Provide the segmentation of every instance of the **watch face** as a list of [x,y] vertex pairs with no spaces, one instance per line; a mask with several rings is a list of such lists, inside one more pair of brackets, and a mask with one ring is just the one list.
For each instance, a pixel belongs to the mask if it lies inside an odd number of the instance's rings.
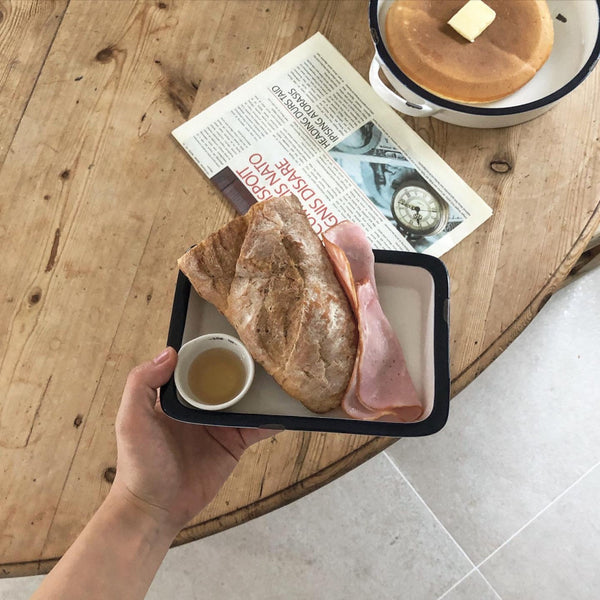
[[425,188],[415,184],[409,184],[399,189],[393,197],[391,205],[391,210],[400,230],[412,236],[417,237],[435,234],[444,228],[448,220],[448,207],[446,203],[440,200]]

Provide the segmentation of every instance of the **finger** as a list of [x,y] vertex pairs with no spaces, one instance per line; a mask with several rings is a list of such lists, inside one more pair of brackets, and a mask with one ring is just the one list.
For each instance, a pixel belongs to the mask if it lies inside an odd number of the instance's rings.
[[247,447],[248,447],[264,439],[274,436],[282,430],[265,429],[251,428],[240,428],[239,431]]
[[173,348],[168,347],[155,358],[136,367],[129,374],[125,387],[123,398],[123,402],[143,402],[147,403],[149,407],[153,408],[157,397],[157,389],[168,381],[172,375],[177,361],[177,353]]

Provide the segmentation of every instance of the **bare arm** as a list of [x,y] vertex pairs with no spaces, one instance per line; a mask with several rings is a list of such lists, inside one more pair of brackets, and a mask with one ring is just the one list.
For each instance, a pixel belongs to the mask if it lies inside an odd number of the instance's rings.
[[48,600],[91,599],[143,599],[157,570],[177,532],[145,512],[143,508],[122,494],[111,490],[110,494],[74,543],[31,598]]
[[77,600],[84,599],[136,600],[144,597],[173,539],[183,526],[211,501],[234,468],[245,449],[253,443],[274,433],[265,431],[206,427],[175,422],[163,414],[157,401],[157,388],[170,379],[178,357],[173,349],[168,349],[152,361],[135,368],[129,375],[116,423],[118,455],[116,478],[108,496],[77,539],[32,596],[32,600]]

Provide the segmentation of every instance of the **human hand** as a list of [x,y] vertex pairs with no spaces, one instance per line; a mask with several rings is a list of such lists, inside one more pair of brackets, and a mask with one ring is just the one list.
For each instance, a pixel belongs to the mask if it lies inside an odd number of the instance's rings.
[[171,419],[163,413],[158,400],[157,389],[170,379],[177,361],[177,354],[173,348],[168,348],[156,358],[133,369],[128,377],[116,422],[117,447],[118,451],[117,472],[111,493],[121,495],[158,520],[161,525],[172,527],[174,535],[212,500],[235,467],[245,449],[250,445],[275,433],[267,430],[212,427],[182,423]]

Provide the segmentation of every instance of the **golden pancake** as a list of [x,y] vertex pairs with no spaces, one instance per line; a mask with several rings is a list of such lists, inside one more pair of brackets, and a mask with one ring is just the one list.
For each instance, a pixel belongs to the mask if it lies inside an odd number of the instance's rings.
[[394,61],[410,79],[437,96],[463,103],[484,103],[500,99],[516,91],[531,79],[549,57],[554,39],[552,19],[545,0],[486,0],[486,4],[496,12],[496,19],[471,43],[449,26],[448,21],[465,4],[467,0],[396,0],[389,9],[385,23],[386,45]]

